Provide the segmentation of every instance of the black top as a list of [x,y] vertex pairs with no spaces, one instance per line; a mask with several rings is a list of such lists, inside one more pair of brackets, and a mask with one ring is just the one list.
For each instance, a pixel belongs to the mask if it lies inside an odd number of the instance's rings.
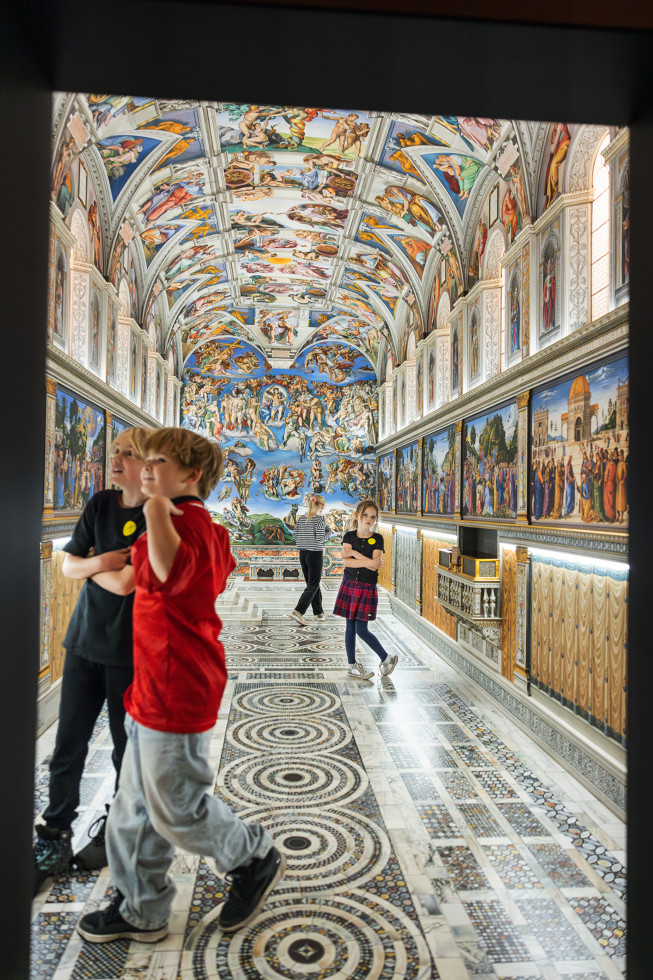
[[[134,593],[127,596],[118,596],[102,588],[90,579],[86,579],[69,624],[64,641],[67,651],[92,661],[111,666],[130,666],[132,662],[132,612]],[[93,495],[82,514],[64,551],[86,559],[91,548],[98,554],[130,546],[145,529],[142,505],[134,508],[120,507],[121,490],[104,490]]]
[[[349,543],[353,551],[357,552],[367,558],[372,558],[375,550],[385,551],[383,536],[377,532],[372,533],[368,538],[360,538],[355,529],[345,533],[342,540],[342,544]],[[378,578],[378,571],[363,567],[355,568],[345,566],[344,575],[344,580],[353,580],[376,585]]]

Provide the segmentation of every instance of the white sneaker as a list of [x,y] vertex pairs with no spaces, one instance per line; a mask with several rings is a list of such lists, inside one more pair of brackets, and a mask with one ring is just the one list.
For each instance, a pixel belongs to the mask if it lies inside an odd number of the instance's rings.
[[327,618],[326,617],[324,613],[322,613],[314,616],[314,618],[318,621],[323,621]]
[[384,662],[379,665],[379,674],[381,677],[390,675],[395,668],[398,662],[398,655],[389,655]]
[[308,622],[301,613],[299,613],[296,609],[289,613],[289,618],[293,619],[297,623],[302,626],[307,626]]
[[374,672],[367,670],[359,663],[355,663],[348,666],[347,674],[359,680],[367,680],[374,676]]

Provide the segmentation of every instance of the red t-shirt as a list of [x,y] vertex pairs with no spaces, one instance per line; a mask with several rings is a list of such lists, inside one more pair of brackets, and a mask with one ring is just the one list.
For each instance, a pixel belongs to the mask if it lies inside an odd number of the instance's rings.
[[217,596],[224,590],[226,579],[235,566],[226,529],[213,523],[201,500],[184,500],[177,505],[185,514],[172,518],[175,529],[182,539],[170,573],[165,583],[160,582],[151,568],[148,557],[146,532],[135,542],[131,550],[136,586],[133,614],[134,654],[134,680],[125,693],[124,703],[128,712],[138,723],[155,730],[178,733],[195,733],[209,730],[215,723],[227,677],[223,644],[218,639],[222,624],[214,608]]

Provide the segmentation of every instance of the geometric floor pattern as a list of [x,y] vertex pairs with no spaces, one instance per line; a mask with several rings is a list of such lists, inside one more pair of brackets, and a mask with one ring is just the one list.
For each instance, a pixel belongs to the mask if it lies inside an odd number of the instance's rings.
[[[525,735],[467,678],[459,675],[393,616],[381,616],[373,628],[386,648],[400,656],[393,676],[360,683],[345,676],[344,621],[328,616],[324,623],[300,627],[271,614],[259,624],[223,627],[230,678],[212,740],[215,789],[245,821],[262,821],[287,859],[287,872],[260,916],[248,927],[227,937],[216,924],[226,885],[206,859],[178,851],[171,869],[177,888],[169,937],[152,947],[121,941],[102,946],[85,944],[73,929],[81,914],[102,903],[110,889],[108,871],[75,873],[47,883],[33,904],[32,980],[300,980],[469,980],[617,980],[625,975],[625,825]],[[105,714],[98,721],[85,772],[80,815],[74,829],[76,845],[112,795],[110,736]],[[55,734],[50,730],[38,743],[36,780],[37,814],[46,802],[48,756]],[[374,667],[377,659],[364,648],[358,659]]]

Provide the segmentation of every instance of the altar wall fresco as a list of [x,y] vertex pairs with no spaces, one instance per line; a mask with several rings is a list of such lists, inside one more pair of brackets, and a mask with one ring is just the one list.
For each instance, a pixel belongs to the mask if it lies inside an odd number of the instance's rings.
[[358,502],[368,496],[376,498],[377,395],[373,372],[364,356],[346,344],[330,345],[347,369],[338,375],[326,360],[325,346],[306,349],[288,369],[272,369],[262,353],[238,338],[220,337],[220,344],[204,344],[187,361],[183,376],[182,425],[218,441],[225,455],[225,470],[222,480],[206,501],[214,519],[226,527],[234,544],[293,545],[293,527],[313,492],[326,498],[325,517],[333,532],[332,541],[340,541]]

